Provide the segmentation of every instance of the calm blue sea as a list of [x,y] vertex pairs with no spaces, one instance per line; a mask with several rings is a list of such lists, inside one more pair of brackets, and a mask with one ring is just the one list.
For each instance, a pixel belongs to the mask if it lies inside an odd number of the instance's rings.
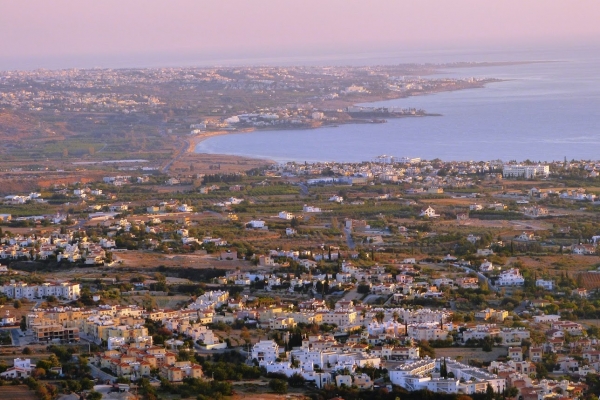
[[600,159],[600,48],[584,48],[565,51],[537,50],[513,52],[419,54],[414,61],[405,54],[398,58],[388,55],[371,60],[359,57],[351,64],[388,64],[404,62],[426,62],[548,60],[553,62],[496,67],[450,69],[443,71],[443,76],[458,77],[493,77],[507,80],[487,85],[484,89],[473,89],[373,103],[379,105],[422,108],[431,113],[441,113],[441,117],[391,119],[385,124],[345,125],[334,128],[257,132],[214,137],[199,144],[195,152],[231,154],[272,159],[278,161],[332,161],[349,162],[366,161],[383,154],[449,160],[525,160],[546,161],[568,159]]

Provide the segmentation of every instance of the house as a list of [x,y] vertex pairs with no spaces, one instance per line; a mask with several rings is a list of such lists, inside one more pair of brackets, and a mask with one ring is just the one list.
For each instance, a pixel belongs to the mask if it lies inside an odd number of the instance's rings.
[[422,209],[419,215],[419,216],[423,217],[436,218],[440,216],[441,215],[436,214],[435,210],[430,206],[429,205],[426,209]]
[[573,254],[586,255],[592,255],[596,254],[596,247],[592,244],[579,244],[577,245],[572,245],[571,248]]
[[588,296],[588,291],[584,288],[580,288],[572,290],[571,295],[583,298],[587,298]]
[[501,273],[496,283],[499,286],[523,286],[525,281],[523,276],[517,268],[511,268],[510,270],[504,271]]
[[279,211],[278,217],[279,219],[290,220],[294,218],[294,216],[292,213],[285,211],[281,211],[280,213]]
[[[529,357],[530,361],[535,362],[539,362],[542,360],[543,354],[543,348],[541,347],[535,347],[531,346],[529,350]],[[585,352],[584,354],[584,359],[585,357]]]
[[476,255],[479,256],[485,256],[483,257],[489,256],[494,254],[493,250],[488,248],[489,249],[477,249]]
[[362,374],[353,376],[353,385],[363,390],[368,390],[373,388],[373,380],[367,374],[363,373]]
[[337,387],[341,387],[343,386],[348,387],[348,388],[352,386],[352,376],[350,375],[337,375],[335,378]]
[[16,358],[13,363],[13,367],[9,368],[5,372],[0,373],[0,377],[6,379],[26,378],[31,376],[31,372],[36,367],[31,365],[31,359],[24,359]]
[[109,210],[112,212],[125,211],[127,211],[129,207],[128,203],[115,203],[109,206]]
[[275,263],[274,259],[269,256],[262,255],[260,256],[259,257],[259,265],[262,266],[274,266],[275,264]]
[[322,212],[321,208],[312,206],[307,206],[309,205],[304,204],[303,208],[303,212],[308,213],[318,213]]
[[478,241],[481,240],[481,236],[477,236],[472,234],[469,234],[466,239],[469,242],[473,244],[474,244]]
[[515,238],[517,239],[514,240],[523,241],[535,241],[534,236],[532,233],[524,232],[522,234]]
[[192,207],[187,205],[188,204],[183,204],[179,206],[177,210],[180,212],[192,212],[193,210],[193,208]]
[[497,321],[504,321],[508,316],[508,311],[504,310],[497,310],[489,308],[475,312],[475,317],[478,318],[485,320],[489,320],[489,319]]
[[248,226],[255,229],[265,229],[265,222],[261,220],[252,220],[246,225]]
[[523,351],[521,347],[509,347],[508,352],[508,356],[511,360],[516,361],[518,362],[523,361]]
[[203,375],[202,367],[200,365],[191,363],[190,361],[182,361],[178,362],[175,362],[173,366],[164,366],[161,370],[160,375],[164,377],[170,382],[180,382],[187,378],[201,378]]
[[524,209],[524,215],[527,216],[535,218],[537,217],[544,216],[548,215],[549,213],[548,209],[543,207],[538,206],[534,206],[532,207],[528,207]]
[[220,255],[220,259],[223,260],[237,260],[238,256],[238,255],[237,251],[233,250],[228,250],[226,251],[222,251]]
[[551,280],[545,280],[540,278],[538,279],[537,279],[535,283],[536,287],[540,287],[546,290],[550,290],[549,291],[553,290],[553,288],[554,282]]
[[272,340],[261,340],[253,346],[251,354],[252,360],[256,359],[260,365],[262,365],[275,362],[279,355],[279,346]]
[[479,270],[482,272],[490,272],[494,271],[495,268],[491,262],[486,259],[484,259],[484,262],[480,265]]
[[476,289],[479,287],[479,283],[478,278],[474,277],[459,277],[461,278],[456,278],[455,282],[457,286],[467,289]]
[[457,221],[464,221],[469,220],[469,214],[467,213],[458,213],[457,216]]

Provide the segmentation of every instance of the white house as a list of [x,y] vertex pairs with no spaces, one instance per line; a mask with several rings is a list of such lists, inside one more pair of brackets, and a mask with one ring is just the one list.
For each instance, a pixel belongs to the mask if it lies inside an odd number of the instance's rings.
[[472,234],[469,234],[466,239],[469,242],[473,244],[474,244],[478,241],[481,240],[481,236],[477,236]]
[[418,215],[422,217],[425,216],[426,216],[430,218],[435,218],[441,216],[438,214],[436,214],[435,210],[430,206],[429,205],[426,209],[422,209],[420,214]]
[[516,238],[516,240],[523,241],[531,241],[535,240],[534,237],[534,235],[526,232],[524,232]]
[[279,211],[278,217],[279,219],[290,220],[294,218],[294,216],[292,213],[285,211],[281,211],[280,213]]
[[510,270],[504,271],[500,274],[500,276],[497,281],[498,286],[524,286],[524,278],[521,274],[519,270],[520,269],[512,268]]
[[309,205],[304,204],[303,208],[303,212],[308,213],[318,213],[322,212],[321,208],[312,206],[307,206]]
[[536,280],[536,287],[541,287],[546,290],[553,290],[553,288],[554,282],[551,280],[545,280],[540,278]]
[[25,359],[15,358],[13,367],[9,368],[4,372],[0,373],[0,377],[13,379],[18,378],[25,378],[30,377],[31,371],[35,368],[31,364],[31,359]]
[[484,262],[480,265],[479,270],[482,272],[490,272],[494,270],[494,267],[492,263],[486,259],[484,259]]
[[575,254],[592,255],[596,254],[596,247],[592,244],[579,244],[577,245],[573,245],[572,248],[572,253]]
[[255,229],[264,229],[265,227],[265,222],[261,220],[252,220],[247,224],[251,227]]
[[193,210],[193,208],[192,207],[187,205],[188,204],[183,204],[179,206],[178,209],[179,212],[192,212]]
[[251,355],[252,359],[256,359],[260,365],[262,365],[275,362],[279,356],[279,347],[275,341],[271,340],[262,340],[253,346]]

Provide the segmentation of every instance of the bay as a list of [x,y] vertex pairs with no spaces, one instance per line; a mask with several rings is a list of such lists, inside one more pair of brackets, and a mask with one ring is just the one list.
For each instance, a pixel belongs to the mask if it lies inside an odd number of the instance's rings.
[[[323,161],[356,162],[371,160],[380,155],[420,157],[424,159],[440,158],[444,160],[523,160],[546,161],[568,159],[600,159],[600,52],[593,49],[581,49],[556,51],[546,50],[538,52],[511,52],[487,54],[471,54],[464,61],[551,60],[552,62],[443,70],[439,76],[460,77],[494,77],[505,81],[489,84],[485,88],[464,90],[371,103],[369,105],[422,108],[431,113],[440,113],[441,117],[426,117],[391,119],[386,124],[362,124],[307,130],[262,131],[213,137],[198,144],[195,152],[239,155],[283,161]],[[459,61],[456,55],[433,54],[434,62]],[[404,56],[402,62],[411,62]]]

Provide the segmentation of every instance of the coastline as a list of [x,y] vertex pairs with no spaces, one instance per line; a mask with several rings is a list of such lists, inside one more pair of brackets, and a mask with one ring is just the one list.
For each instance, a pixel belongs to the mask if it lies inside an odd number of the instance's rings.
[[[187,146],[186,153],[203,154],[208,154],[206,153],[196,153],[195,150],[198,144],[212,137],[224,135],[237,134],[252,133],[258,130],[255,128],[247,128],[234,131],[218,131],[208,132],[204,134],[195,136],[191,136],[186,140],[188,141]],[[227,155],[226,153],[222,155]]]
[[[191,136],[185,139],[187,144],[186,154],[207,154],[229,156],[235,156],[230,154],[212,153],[197,153],[195,150],[200,143],[210,138],[218,136],[237,134],[245,134],[260,131],[283,130],[308,130],[326,128],[338,127],[342,125],[348,125],[372,123],[387,123],[387,120],[375,122],[373,118],[366,117],[362,119],[356,118],[346,122],[339,122],[335,124],[320,124],[316,126],[309,126],[288,128],[276,127],[259,129],[251,127],[244,128],[237,130],[226,130],[206,132],[196,136]],[[393,93],[398,95],[384,96],[374,100],[372,96],[365,96],[350,102],[347,101],[341,102],[340,106],[354,106],[370,104],[379,102],[421,96],[432,95],[441,93],[466,90],[471,89],[484,89],[488,83],[497,83],[507,81],[506,79],[501,79],[491,78],[480,84],[467,87],[457,88],[447,88],[425,92],[413,93]],[[425,114],[413,115],[386,116],[386,118],[398,119],[403,118],[432,117],[443,116],[443,114],[435,113],[423,113]],[[249,158],[260,160],[264,159],[257,157],[243,156]],[[269,162],[273,162],[273,160],[264,160]]]

